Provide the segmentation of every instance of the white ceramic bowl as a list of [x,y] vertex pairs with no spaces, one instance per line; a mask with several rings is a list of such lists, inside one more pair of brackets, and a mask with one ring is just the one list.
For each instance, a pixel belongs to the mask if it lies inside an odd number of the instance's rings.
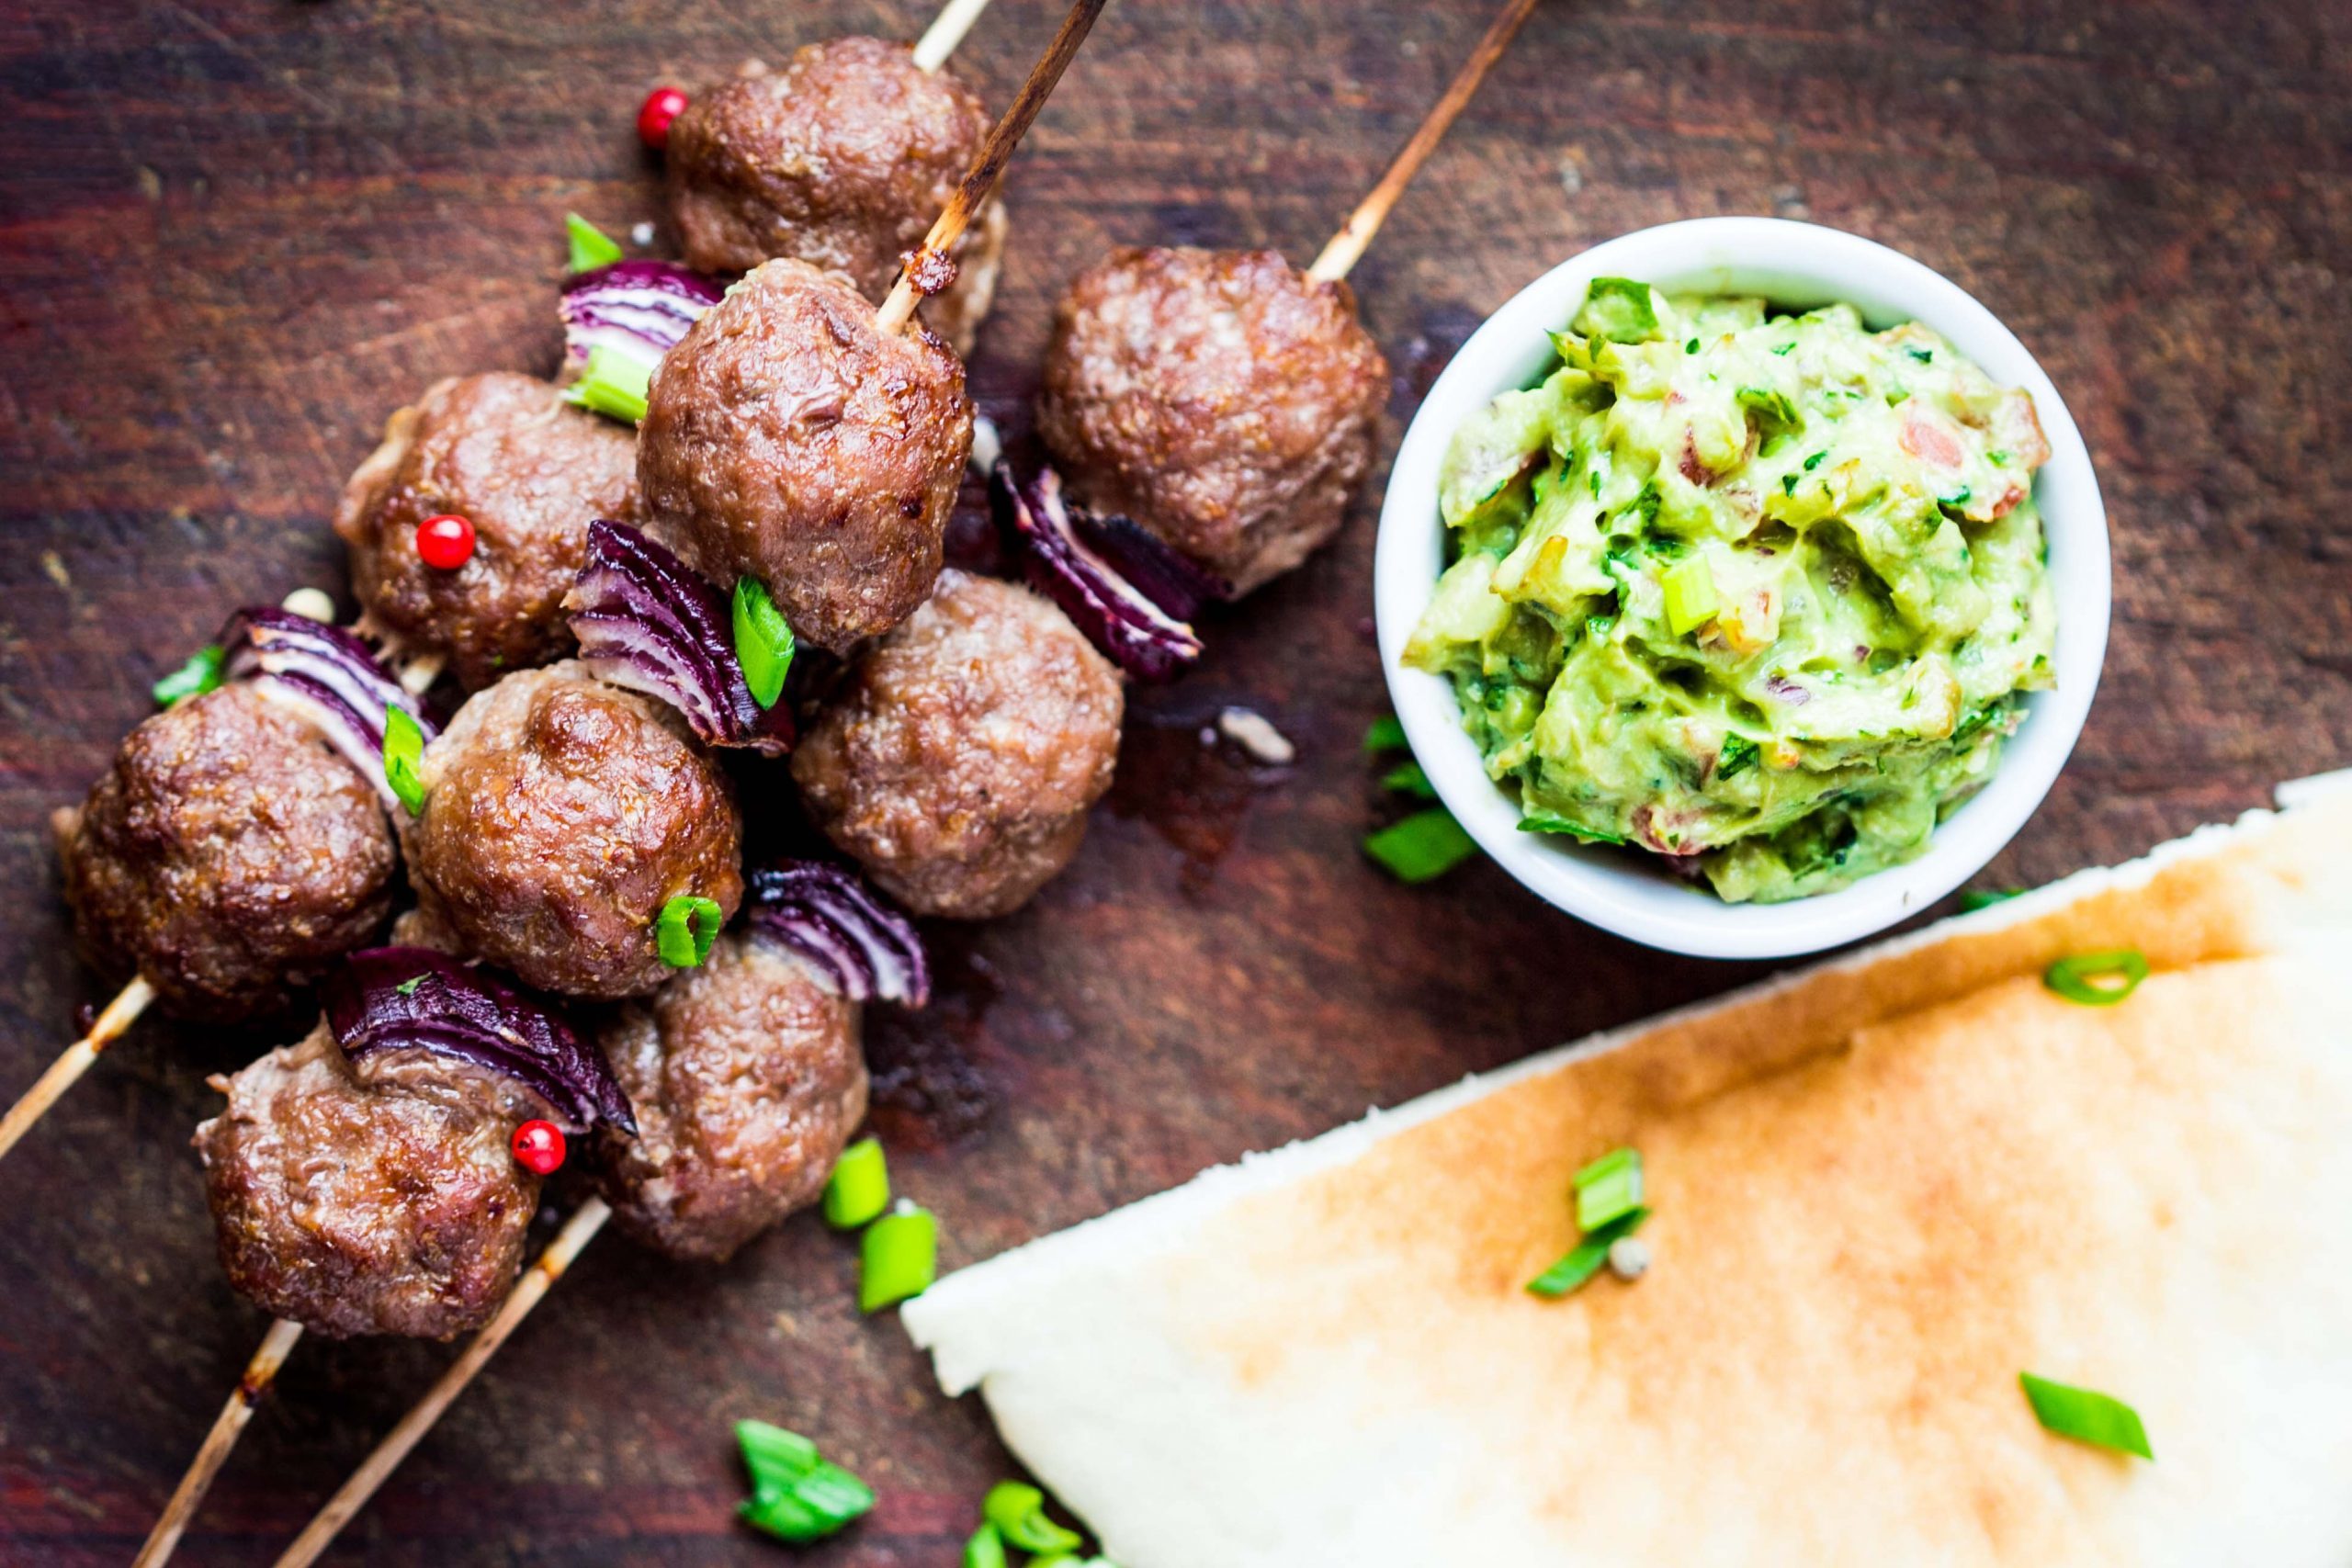
[[[2039,805],[2071,753],[2092,700],[2106,647],[2111,597],[2106,513],[2087,452],[2074,421],[2049,378],[2015,336],[1969,294],[1917,261],[1860,237],[1811,224],[1757,218],[1716,218],[1673,223],[1634,232],[1584,252],[1537,279],[1484,323],[1441,376],[1409,425],[1390,477],[1376,544],[1375,604],[1380,649],[1396,712],[1439,795],[1487,853],[1536,895],[1595,925],[1654,947],[1711,957],[1769,958],[1812,952],[1862,938],[1901,920],[1958,887],[2004,846]],[[1403,666],[1401,655],[1445,562],[1438,499],[1440,468],[1453,431],[1499,392],[1533,384],[1551,360],[1546,331],[1565,325],[1581,304],[1590,279],[1606,275],[1645,279],[1665,290],[1752,294],[1797,309],[1850,301],[1874,328],[1915,319],[1937,330],[1996,381],[2031,392],[2052,454],[2036,479],[2057,610],[2056,690],[2029,696],[2027,716],[1987,785],[1938,829],[1928,853],[1834,893],[1777,905],[1729,905],[1624,852],[1518,830],[1517,802],[1487,778],[1447,680]]]

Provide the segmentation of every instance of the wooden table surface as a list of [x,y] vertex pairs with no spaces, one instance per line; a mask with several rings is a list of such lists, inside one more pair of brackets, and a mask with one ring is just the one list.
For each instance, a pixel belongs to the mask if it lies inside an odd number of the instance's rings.
[[[2335,0],[1984,3],[1981,0],[1549,0],[1355,275],[1365,319],[1394,363],[1389,439],[1481,316],[1555,260],[1632,228],[1708,213],[1807,215],[1903,248],[1966,286],[2020,333],[2065,394],[2098,460],[2115,533],[2116,626],[2098,701],[2072,767],[1987,881],[2027,883],[2121,856],[2263,801],[2275,779],[2352,762],[2352,14]],[[84,791],[149,704],[145,690],[243,603],[343,581],[328,513],[387,412],[439,376],[495,367],[551,370],[561,213],[574,208],[618,232],[657,214],[657,173],[630,130],[641,93],[845,30],[910,36],[927,17],[906,0],[494,3],[485,0],[9,0],[0,12],[6,114],[0,219],[0,1098],[29,1082],[97,991],[70,956],[44,819]],[[1546,909],[1485,864],[1417,891],[1383,880],[1354,850],[1385,807],[1356,743],[1385,702],[1367,630],[1374,482],[1337,548],[1213,625],[1200,672],[1134,701],[1118,780],[1075,867],[1016,919],[942,936],[943,998],[922,1018],[875,1020],[876,1119],[905,1190],[943,1215],[945,1262],[956,1265],[1540,1047],[1752,979],[1756,970],[1645,953]],[[814,1435],[881,1493],[874,1517],[808,1562],[947,1564],[1005,1459],[976,1403],[943,1401],[893,1321],[854,1313],[852,1247],[804,1216],[719,1269],[676,1269],[616,1238],[600,1242],[342,1541],[338,1561],[406,1564],[785,1562],[784,1550],[738,1528],[730,1419],[756,1415]],[[202,1082],[270,1042],[147,1023],[103,1062],[0,1169],[0,1562],[81,1565],[129,1558],[265,1326],[222,1283],[187,1134],[218,1101]],[[1303,262],[1396,148],[1487,19],[1480,0],[1116,0],[1011,170],[1014,240],[972,380],[984,412],[1024,432],[1051,299],[1069,275],[1117,242],[1278,246]],[[182,1549],[190,1562],[266,1562],[449,1358],[439,1345],[303,1344]],[[1001,105],[1052,28],[1058,0],[997,0],[956,63]],[[1255,774],[1197,742],[1202,722],[1229,702],[1263,711],[1301,748],[1295,769]]]

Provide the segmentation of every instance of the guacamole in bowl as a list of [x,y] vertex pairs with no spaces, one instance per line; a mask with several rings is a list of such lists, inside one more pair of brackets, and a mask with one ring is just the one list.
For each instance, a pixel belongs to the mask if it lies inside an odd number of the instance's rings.
[[1503,393],[1454,433],[1439,479],[1451,561],[1405,650],[1406,663],[1450,679],[1489,776],[1517,795],[1524,829],[1655,852],[1731,902],[1775,902],[1825,893],[1926,852],[1938,823],[1989,779],[2030,693],[2053,685],[2056,621],[2032,474],[2051,455],[2030,393],[2000,385],[1917,322],[1871,333],[1851,305],[1777,313],[1760,298],[1665,295],[1638,279],[1599,277],[1567,329],[1552,334],[1556,365],[1536,387]]

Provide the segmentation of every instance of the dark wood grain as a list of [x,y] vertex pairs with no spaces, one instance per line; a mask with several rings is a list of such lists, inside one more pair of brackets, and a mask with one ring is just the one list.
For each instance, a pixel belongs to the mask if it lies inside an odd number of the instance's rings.
[[[2352,12],[2336,0],[2206,3],[1550,0],[1397,211],[1355,277],[1366,320],[1395,362],[1394,428],[1480,316],[1555,260],[1633,227],[1713,212],[1804,214],[1905,248],[1971,288],[2019,333],[2065,392],[2098,458],[2116,534],[2117,626],[2098,703],[2072,768],[1989,879],[2029,882],[2118,857],[2259,802],[2274,779],[2352,762]],[[912,35],[926,16],[908,3],[11,0],[0,11],[6,111],[0,233],[0,1096],[32,1079],[96,990],[68,954],[43,829],[148,707],[145,688],[243,601],[343,583],[325,517],[382,417],[438,375],[555,362],[549,304],[567,207],[620,229],[656,213],[655,171],[630,134],[642,91],[846,29]],[[1352,848],[1382,807],[1355,740],[1385,704],[1366,623],[1374,487],[1338,548],[1216,624],[1203,671],[1136,701],[1118,782],[1075,869],[1020,918],[945,939],[944,1001],[921,1021],[876,1022],[877,1113],[904,1188],[941,1212],[956,1264],[1561,1039],[1732,986],[1754,972],[1638,952],[1547,910],[1484,865],[1418,892],[1382,881]],[[801,1221],[718,1270],[678,1271],[614,1239],[598,1244],[344,1540],[337,1560],[410,1565],[781,1561],[730,1521],[739,1485],[725,1422],[755,1414],[817,1435],[883,1494],[875,1518],[809,1563],[946,1563],[1005,1460],[974,1404],[941,1401],[893,1323],[856,1319],[848,1246]],[[219,1276],[187,1134],[216,1101],[201,1080],[265,1043],[144,1024],[0,1168],[0,1561],[67,1565],[126,1561],[264,1327]],[[1117,0],[1010,172],[1015,240],[972,379],[987,412],[1023,431],[1053,293],[1114,242],[1276,244],[1303,262],[1373,179],[1485,23],[1487,0]],[[438,1346],[302,1345],[183,1548],[188,1562],[266,1562],[445,1362]],[[997,0],[958,63],[1001,106],[1059,16],[1059,0]],[[1295,770],[1258,777],[1197,744],[1200,724],[1228,701],[1263,710],[1302,748]]]

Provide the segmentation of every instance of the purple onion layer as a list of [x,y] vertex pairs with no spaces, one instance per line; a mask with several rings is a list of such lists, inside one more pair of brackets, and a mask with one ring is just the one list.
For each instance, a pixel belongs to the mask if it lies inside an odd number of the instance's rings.
[[671,552],[628,525],[599,519],[590,526],[586,558],[564,604],[583,660],[602,680],[657,697],[675,707],[706,745],[748,748],[772,756],[788,750],[794,736],[789,712],[782,703],[763,710],[752,697],[733,646],[730,608],[716,589]]
[[919,1008],[928,1003],[931,985],[927,953],[911,920],[842,866],[806,861],[752,870],[747,879],[746,918],[753,929],[780,940],[803,956],[852,1001],[885,1000]]
[[397,706],[409,714],[428,743],[438,732],[420,700],[404,690],[361,639],[349,632],[277,607],[247,607],[233,613],[221,633],[224,679],[254,682],[262,694],[304,717],[375,786],[389,807],[399,803],[385,775],[382,753],[388,710]]
[[579,1134],[601,1122],[635,1134],[633,1110],[602,1055],[581,1039],[557,1013],[478,966],[469,965],[435,950],[413,947],[385,947],[355,952],[329,978],[322,992],[329,1026],[340,1047],[355,1065],[380,1051],[418,1050],[499,1074],[528,1088],[548,1105],[569,1132]]
[[567,359],[584,366],[593,350],[601,347],[643,363],[650,370],[703,314],[724,297],[718,282],[675,263],[654,260],[627,260],[576,274],[566,282],[558,306],[565,332]]

